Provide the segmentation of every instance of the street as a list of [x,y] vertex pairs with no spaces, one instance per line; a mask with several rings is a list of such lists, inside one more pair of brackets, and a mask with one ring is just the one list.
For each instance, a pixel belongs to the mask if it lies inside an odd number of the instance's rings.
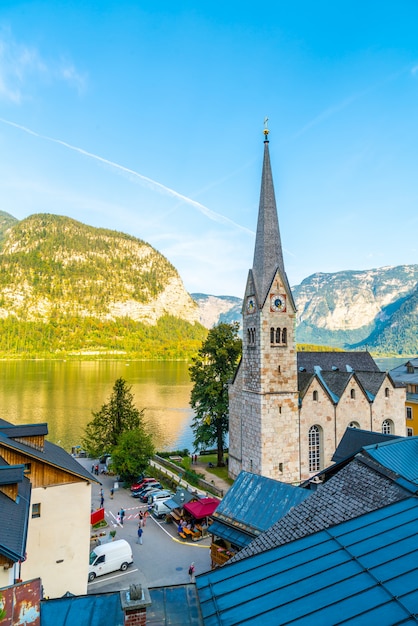
[[[114,485],[115,477],[99,474],[98,478],[102,484],[104,495],[105,518],[108,523],[108,528],[103,529],[108,535],[110,530],[116,530],[116,539],[126,539],[132,548],[134,562],[126,572],[117,571],[98,578],[88,584],[88,593],[105,592],[126,589],[133,583],[140,583],[148,587],[182,584],[189,582],[188,568],[193,561],[196,574],[210,570],[210,536],[198,542],[185,542],[177,538],[176,524],[167,524],[162,520],[156,520],[151,514],[147,518],[142,538],[143,545],[137,544],[138,515],[140,510],[146,511],[147,506],[131,496],[129,489],[119,488],[115,490],[113,499],[110,498],[110,490]],[[99,508],[101,485],[92,484],[92,510]],[[126,512],[123,527],[117,521],[118,511],[123,507]],[[91,470],[93,460],[81,458],[77,460],[87,469]]]

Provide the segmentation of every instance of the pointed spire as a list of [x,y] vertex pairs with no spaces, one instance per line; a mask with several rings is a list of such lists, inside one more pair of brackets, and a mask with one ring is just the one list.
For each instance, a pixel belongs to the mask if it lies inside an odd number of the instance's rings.
[[260,305],[263,304],[266,298],[272,281],[278,268],[282,276],[285,277],[284,265],[273,182],[270,162],[268,134],[269,130],[265,126],[264,133],[264,156],[261,187],[258,220],[252,272]]

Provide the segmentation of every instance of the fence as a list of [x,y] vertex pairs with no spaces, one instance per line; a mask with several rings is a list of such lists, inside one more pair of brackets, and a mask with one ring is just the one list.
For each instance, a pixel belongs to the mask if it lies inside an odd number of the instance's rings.
[[170,461],[155,454],[154,460],[158,465],[168,469],[178,477],[178,483],[176,479],[177,484],[186,487],[190,484],[197,487],[206,492],[209,492],[218,497],[223,497],[223,490],[218,488],[212,483],[200,478],[194,473],[190,472]]

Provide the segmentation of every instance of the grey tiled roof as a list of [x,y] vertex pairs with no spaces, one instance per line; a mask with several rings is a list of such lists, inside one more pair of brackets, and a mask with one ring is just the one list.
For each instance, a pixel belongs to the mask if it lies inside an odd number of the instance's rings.
[[13,483],[17,483],[18,493],[18,498],[14,500],[0,491],[0,554],[15,562],[23,559],[25,554],[31,490],[31,483],[24,475],[24,465],[18,465],[16,466],[4,466],[0,467],[0,485],[4,484],[9,485]]
[[226,565],[272,548],[335,525],[363,514],[404,499],[409,496],[408,492],[394,482],[388,477],[382,475],[370,466],[361,462],[360,458],[356,457],[353,461],[343,468],[332,478],[313,492],[311,496],[295,507],[264,533],[260,535],[230,560]]
[[341,371],[347,371],[347,366],[355,371],[374,371],[378,372],[381,371],[368,352],[334,352],[330,351],[324,352],[318,352],[300,351],[297,355],[297,361],[298,369],[303,368],[308,372],[313,373],[315,366],[320,366],[323,371],[333,371],[333,368],[337,368]]

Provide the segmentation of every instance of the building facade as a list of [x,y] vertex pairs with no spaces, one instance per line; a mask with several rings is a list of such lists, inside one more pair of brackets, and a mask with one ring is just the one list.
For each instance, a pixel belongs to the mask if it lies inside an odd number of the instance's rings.
[[[390,376],[380,370],[368,353],[296,353],[296,307],[285,271],[269,152],[268,130],[265,130],[264,153],[260,199],[253,266],[248,275],[243,304],[243,349],[242,358],[229,390],[229,473],[233,479],[243,470],[290,483],[296,483],[309,477],[330,463],[339,440],[349,425],[364,429],[403,435],[405,390],[394,383]],[[332,361],[329,354],[341,356]],[[310,361],[307,354],[315,356]]]

